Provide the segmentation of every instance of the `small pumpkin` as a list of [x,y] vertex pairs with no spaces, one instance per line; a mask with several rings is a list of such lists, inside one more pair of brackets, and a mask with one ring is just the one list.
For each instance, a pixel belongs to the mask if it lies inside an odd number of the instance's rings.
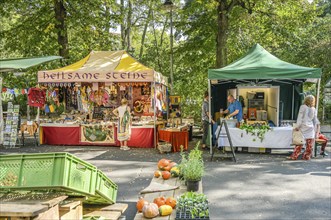
[[171,173],[168,171],[162,171],[162,177],[164,180],[168,180],[171,176]]
[[175,167],[171,168],[170,172],[173,177],[178,177],[180,175],[180,171],[178,167]]
[[140,197],[138,201],[137,202],[136,207],[139,213],[140,212],[141,212],[145,204],[148,204],[148,202],[141,197]]
[[166,203],[165,201],[166,205],[172,206],[170,207],[174,208],[176,207],[176,199],[173,198],[173,197],[169,197],[166,199]]
[[164,170],[164,168],[168,166],[170,162],[168,159],[164,159],[164,158],[160,160],[159,159],[158,165],[158,169],[163,170]]
[[153,203],[157,204],[158,208],[159,207],[166,204],[166,198],[162,196],[160,197],[158,197],[153,200]]
[[154,177],[158,178],[162,175],[161,171],[158,170],[154,172]]
[[158,206],[154,203],[148,203],[143,206],[142,212],[144,217],[147,218],[153,218],[157,216],[158,214],[159,216],[159,211]]
[[167,205],[161,205],[163,206],[159,207],[159,212],[161,216],[166,216],[171,214],[173,210],[171,206]]

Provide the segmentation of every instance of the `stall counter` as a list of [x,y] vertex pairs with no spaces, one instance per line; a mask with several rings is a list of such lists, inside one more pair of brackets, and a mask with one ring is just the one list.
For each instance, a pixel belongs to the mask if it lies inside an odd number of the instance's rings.
[[[266,133],[262,143],[259,138],[250,134],[247,134],[246,131],[238,128],[229,128],[229,131],[233,146],[234,147],[242,147],[265,148],[290,148],[292,143],[292,135],[293,127],[275,127]],[[223,126],[220,136],[218,140],[218,146],[230,146]],[[217,135],[219,131],[220,127],[219,125],[215,133]]]
[[[120,144],[117,140],[117,129],[114,123],[108,126],[114,126],[113,135],[114,135],[113,140],[103,143],[94,143],[90,141],[86,142],[82,141],[82,126],[85,125],[71,124],[49,123],[44,123],[40,125],[40,133],[39,131],[40,139],[40,144],[57,145],[75,145],[79,146],[86,145],[114,146],[120,146]],[[128,147],[148,148],[152,148],[155,146],[154,141],[154,125],[145,125],[141,126],[131,126],[131,137],[128,143]]]

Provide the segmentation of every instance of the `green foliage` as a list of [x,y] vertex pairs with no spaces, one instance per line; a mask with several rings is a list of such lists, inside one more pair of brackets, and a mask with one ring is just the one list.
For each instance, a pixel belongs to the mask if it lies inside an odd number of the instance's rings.
[[[266,131],[267,132],[272,129],[267,125],[256,124],[250,125],[246,124],[242,124],[240,127],[240,129],[245,130],[247,134],[249,133],[254,136],[255,136],[260,139],[261,143],[264,139]],[[255,140],[256,139],[252,140],[255,141]]]
[[182,151],[181,154],[182,159],[181,160],[180,164],[178,165],[179,169],[185,180],[192,180],[194,181],[201,180],[202,177],[204,172],[204,163],[202,157],[202,151],[198,149],[200,144],[200,142],[198,142],[193,150],[192,150],[187,154]]
[[[82,1],[64,0],[64,4],[67,14],[66,25],[68,36],[69,59],[53,62],[29,69],[22,77],[16,77],[11,74],[4,74],[4,86],[11,88],[26,88],[36,85],[36,70],[57,68],[83,58],[92,50],[112,50],[123,49],[120,34],[114,32],[120,26],[127,28],[131,25],[130,35],[133,51],[129,52],[144,64],[153,68],[166,76],[170,76],[170,58],[169,13],[161,9],[162,1],[144,0],[131,1],[133,8],[130,21],[128,21],[128,0],[123,0],[125,6],[122,12],[118,1],[104,0],[90,0]],[[229,20],[229,26],[227,31],[228,39],[225,46],[227,53],[227,63],[231,63],[246,53],[249,48],[256,43],[260,44],[273,54],[288,62],[310,67],[319,67],[323,68],[322,83],[322,89],[327,80],[331,78],[331,65],[329,61],[331,56],[331,28],[330,1],[318,0],[310,3],[306,0],[273,0],[269,1],[257,0],[246,1],[238,0],[233,8],[226,12]],[[191,117],[200,122],[203,94],[207,89],[207,69],[215,67],[216,53],[217,18],[217,8],[220,1],[210,1],[192,0],[186,1],[184,6],[180,6],[180,0],[173,1],[177,7],[173,12],[174,38],[174,94],[182,96],[182,113],[184,117]],[[55,55],[59,53],[54,5],[54,1],[48,0],[33,0],[29,1],[13,0],[11,1],[1,1],[0,14],[0,49],[2,58],[50,55]],[[143,45],[142,41],[144,28],[147,23],[147,30]],[[152,15],[147,16],[150,10]]]
[[185,211],[189,211],[192,219],[199,218],[203,218],[209,216],[209,213],[207,196],[201,193],[191,192],[186,192],[177,198],[177,207],[175,207],[179,210]]

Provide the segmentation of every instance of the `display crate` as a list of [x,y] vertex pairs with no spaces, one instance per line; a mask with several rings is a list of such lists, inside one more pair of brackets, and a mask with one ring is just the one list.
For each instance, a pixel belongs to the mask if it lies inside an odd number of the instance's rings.
[[117,194],[118,186],[107,177],[104,173],[99,170],[97,172],[96,186],[95,195],[96,196],[90,197],[83,203],[98,204],[112,204],[116,203]]
[[0,155],[0,191],[17,190],[23,190],[36,191],[45,190],[64,191],[68,194],[76,195],[93,196],[95,193],[97,173],[97,168],[94,166],[68,153],[43,153],[39,154],[31,154],[9,155]]

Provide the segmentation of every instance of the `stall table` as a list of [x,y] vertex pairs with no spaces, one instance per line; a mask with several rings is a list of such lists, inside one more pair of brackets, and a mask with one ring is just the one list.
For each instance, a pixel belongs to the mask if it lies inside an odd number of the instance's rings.
[[[245,132],[247,131],[237,128],[229,128],[229,132],[232,140],[233,147],[241,147],[264,148],[290,148],[292,143],[292,135],[293,127],[273,127],[270,131],[266,132],[265,136],[262,142],[260,140],[257,136],[254,136]],[[225,132],[225,128],[222,128],[222,130],[218,140],[218,146],[230,146]],[[215,133],[217,135],[219,131],[220,127],[218,127]]]
[[183,146],[184,150],[188,150],[189,135],[188,131],[183,131],[165,130],[159,130],[158,135],[159,133],[158,139],[164,141],[171,143],[174,152],[178,152],[181,151],[181,148],[179,147]]
[[[171,197],[176,198],[181,195],[187,192],[187,187],[184,183],[184,181],[182,181],[178,178],[173,178],[173,177],[168,180],[165,180],[161,178],[158,178],[154,177],[151,182],[151,186],[154,183],[164,184],[168,186],[178,186],[178,188],[177,189],[165,191],[157,192],[142,194],[142,196],[145,200],[149,202],[153,202],[154,199],[160,196]],[[176,209],[174,209],[170,215],[166,216],[158,216],[152,219],[157,220],[174,220],[176,217]],[[145,218],[141,212],[137,212],[135,216],[134,220],[147,220],[147,218]],[[200,181],[199,184],[199,189],[197,193],[202,193],[203,191],[202,181]]]
[[[98,143],[84,142],[81,141],[81,125],[75,124],[76,125],[64,124],[49,123],[45,123],[40,125],[40,144],[57,145],[90,145],[113,146],[120,146],[120,142],[117,139],[117,129],[115,126],[114,132],[114,136],[115,140],[114,143],[106,143],[102,144]],[[145,125],[143,126],[132,126],[131,131],[131,137],[128,143],[128,147],[150,148],[154,147],[154,125]]]

